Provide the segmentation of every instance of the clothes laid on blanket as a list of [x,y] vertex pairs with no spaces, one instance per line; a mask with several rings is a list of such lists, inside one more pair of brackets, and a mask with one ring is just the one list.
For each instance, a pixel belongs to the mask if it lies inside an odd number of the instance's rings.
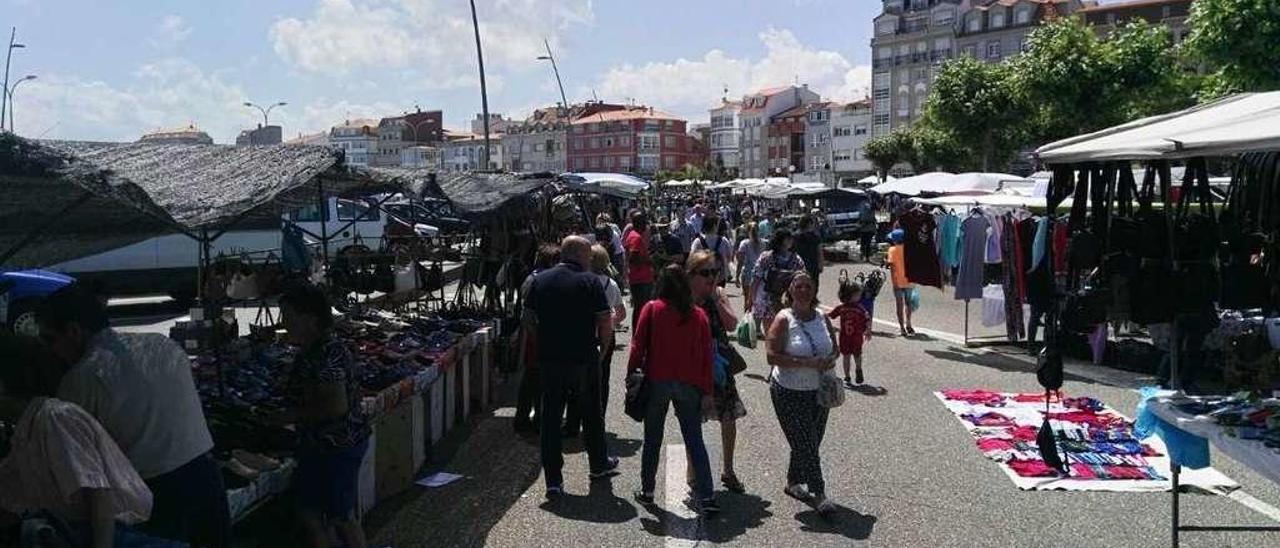
[[961,401],[972,404],[979,405],[993,406],[1001,404],[1005,399],[1004,395],[999,393],[983,390],[945,390],[941,392],[946,399],[956,401]]
[[976,426],[1015,426],[1016,424],[1013,419],[999,413],[991,412],[979,414],[969,414],[961,415],[962,419]]
[[936,222],[931,214],[913,208],[898,218],[899,224],[907,234],[904,240],[907,277],[912,283],[942,288],[942,278],[935,239]]
[[1044,460],[1015,460],[1004,463],[1017,474],[1023,477],[1054,477],[1058,476],[1057,471],[1045,464]]
[[958,261],[959,271],[956,281],[955,298],[962,300],[982,298],[985,262],[984,258],[991,225],[987,219],[979,214],[973,214],[958,226],[960,234],[957,239],[959,246]]

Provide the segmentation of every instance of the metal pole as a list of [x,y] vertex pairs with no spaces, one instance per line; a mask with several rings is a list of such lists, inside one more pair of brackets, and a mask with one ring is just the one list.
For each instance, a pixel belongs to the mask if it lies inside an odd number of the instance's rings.
[[544,45],[547,51],[548,57],[553,67],[553,72],[554,72],[562,99],[563,108],[567,110],[569,107],[561,79],[556,61],[552,52],[549,46],[549,42],[544,38]]
[[7,93],[9,102],[8,109],[8,114],[9,120],[8,127],[11,132],[16,132],[16,126],[14,122],[14,94],[21,83],[36,79],[35,77],[30,75],[14,83],[12,87]]
[[[5,69],[3,88],[6,94],[9,87],[9,76],[11,57],[16,36],[16,26],[11,28],[11,36],[7,51]],[[6,111],[7,101],[0,100],[0,131],[5,128],[4,123]]]
[[490,126],[486,84],[482,50],[475,4],[475,0],[470,0],[470,5],[473,22],[473,26],[476,44],[479,70],[482,99],[482,110],[484,133],[484,142],[485,146],[483,151],[484,169],[487,172],[490,168]]

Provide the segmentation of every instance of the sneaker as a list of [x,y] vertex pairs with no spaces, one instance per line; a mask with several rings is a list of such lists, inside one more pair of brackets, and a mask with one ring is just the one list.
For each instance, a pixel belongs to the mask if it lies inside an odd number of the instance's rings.
[[916,335],[916,332],[913,327],[909,326],[907,328],[907,333],[912,336]]
[[825,497],[819,497],[815,507],[816,511],[821,515],[826,516],[832,514],[837,510],[837,506],[829,499]]
[[858,369],[855,373],[855,377],[856,383],[860,385],[864,383],[864,378],[862,369]]
[[705,515],[711,515],[721,513],[721,508],[718,503],[713,497],[699,501],[698,506],[701,513]]
[[619,465],[619,459],[616,457],[609,457],[605,468],[602,470],[590,473],[588,477],[592,480],[611,478],[620,474]]
[[784,489],[784,493],[792,498],[802,502],[807,502],[811,500],[812,496],[804,486],[800,484],[795,484],[793,485],[789,485]]
[[854,384],[852,379],[850,377],[846,377],[844,381],[844,386],[851,389],[854,388]]
[[545,496],[546,500],[555,500],[559,498],[564,495],[564,491],[562,486],[550,486],[546,489]]
[[652,492],[647,492],[640,490],[636,490],[633,494],[633,499],[644,505],[652,505],[656,503]]

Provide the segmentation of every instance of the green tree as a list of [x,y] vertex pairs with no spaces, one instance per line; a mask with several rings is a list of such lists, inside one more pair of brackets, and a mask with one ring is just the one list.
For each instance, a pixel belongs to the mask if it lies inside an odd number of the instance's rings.
[[[991,171],[994,166],[1011,158],[1023,140],[1023,125],[1029,117],[1011,75],[1012,65],[1005,63],[987,63],[968,56],[963,56],[944,64],[937,76],[927,103],[925,117],[913,131],[921,160],[935,168],[939,165],[976,164],[984,171]],[[964,161],[965,154],[971,154],[977,161]]]
[[896,130],[887,135],[878,136],[867,141],[864,147],[864,156],[872,162],[882,180],[887,176],[892,167],[900,163],[910,163],[914,166],[915,155],[914,146],[914,140],[909,131],[905,130]]
[[1263,91],[1280,89],[1280,4],[1275,0],[1198,0],[1192,4],[1188,23],[1192,31],[1184,46],[1192,59],[1206,64],[1208,69],[1213,71],[1204,88],[1205,95],[1212,97],[1240,91]]
[[1028,105],[1028,143],[1038,144],[1108,127],[1136,118],[1170,111],[1190,105],[1194,100],[1193,80],[1180,60],[1165,27],[1148,25],[1140,21],[1118,28],[1105,41],[1077,18],[1064,18],[1036,29],[1028,37],[1028,50],[1009,62],[1011,82],[1022,103]]
[[927,114],[911,128],[911,134],[916,161],[913,165],[919,170],[936,170],[954,172],[976,171],[980,168],[988,172],[989,168],[982,168],[980,154],[966,141],[936,122]]

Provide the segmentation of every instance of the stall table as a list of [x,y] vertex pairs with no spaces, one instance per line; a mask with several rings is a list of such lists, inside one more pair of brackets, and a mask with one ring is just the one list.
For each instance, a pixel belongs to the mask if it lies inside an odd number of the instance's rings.
[[[1271,481],[1280,483],[1280,453],[1265,446],[1261,440],[1246,440],[1228,435],[1225,428],[1215,423],[1213,418],[1202,415],[1190,415],[1173,406],[1180,401],[1174,397],[1155,397],[1147,402],[1147,409],[1168,426],[1206,440],[1231,458],[1245,465]],[[1179,546],[1181,531],[1221,531],[1254,532],[1265,531],[1280,532],[1280,526],[1205,526],[1183,525],[1180,521],[1180,497],[1179,480],[1181,465],[1174,459],[1175,455],[1171,451],[1172,488],[1172,546]]]

